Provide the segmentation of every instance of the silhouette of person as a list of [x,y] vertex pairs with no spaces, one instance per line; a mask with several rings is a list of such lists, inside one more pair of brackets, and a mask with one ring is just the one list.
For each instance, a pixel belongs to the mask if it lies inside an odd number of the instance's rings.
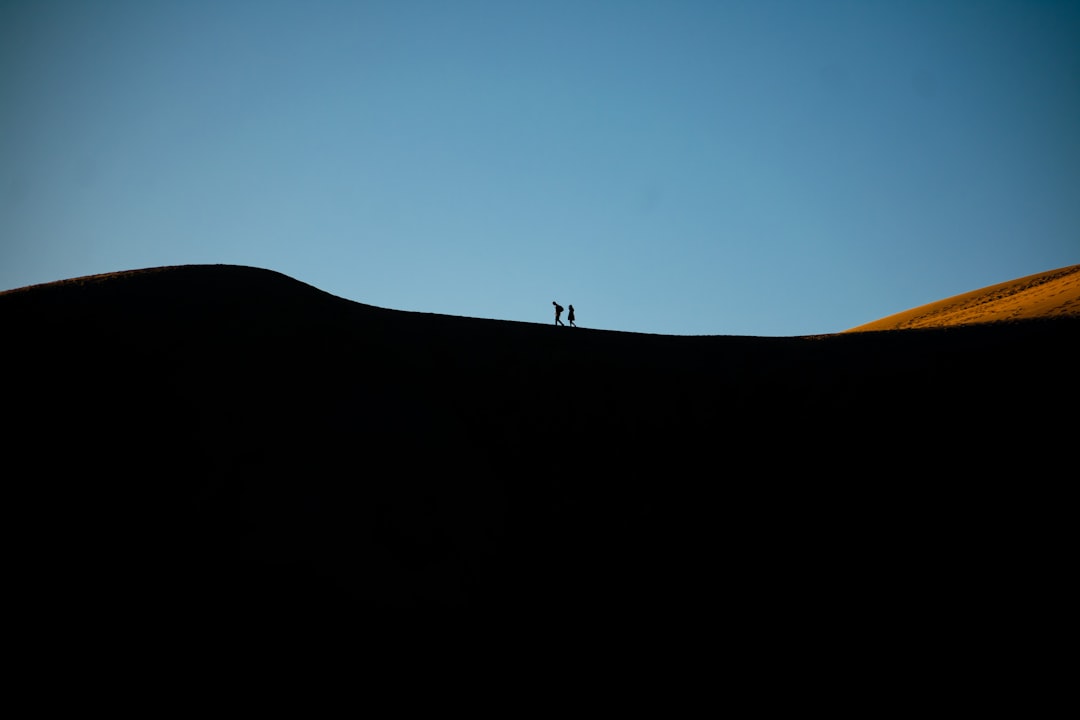
[[576,327],[575,320],[575,312],[574,307],[571,303],[568,307],[568,322],[571,327]]
[[560,317],[563,310],[562,306],[553,301],[552,303],[555,309],[555,321],[556,325],[561,325],[565,326],[565,324],[561,321]]

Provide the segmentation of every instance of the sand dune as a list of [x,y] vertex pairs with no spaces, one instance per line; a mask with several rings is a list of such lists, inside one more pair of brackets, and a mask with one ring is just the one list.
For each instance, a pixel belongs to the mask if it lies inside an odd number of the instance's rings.
[[908,328],[791,338],[659,336],[395,311],[344,300],[267,269],[220,265],[153,268],[57,282],[0,293],[6,416],[5,450],[21,567],[7,578],[22,594],[24,615],[66,618],[71,601],[111,632],[138,632],[163,618],[246,619],[263,627],[318,627],[328,632],[388,610],[452,609],[506,622],[538,617],[570,623],[598,617],[624,628],[659,622],[687,638],[719,623],[748,650],[848,640],[924,637],[951,616],[950,637],[978,632],[1024,606],[1007,587],[1043,601],[1053,596],[1054,547],[1033,547],[1047,513],[1066,504],[1036,476],[1070,463],[1076,428],[1060,420],[1077,406],[1075,266],[999,285],[853,329]]
[[996,284],[931,303],[852,328],[844,332],[944,327],[981,323],[1043,318],[1072,317],[1080,316],[1080,265],[1074,265]]

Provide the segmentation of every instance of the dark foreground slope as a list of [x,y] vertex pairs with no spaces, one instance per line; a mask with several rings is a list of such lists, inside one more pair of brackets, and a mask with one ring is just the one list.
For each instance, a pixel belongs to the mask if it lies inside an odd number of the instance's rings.
[[505,619],[593,617],[638,623],[712,624],[757,637],[904,635],[941,620],[972,631],[1019,586],[1040,597],[1052,595],[1058,581],[1032,546],[1052,547],[1054,496],[1046,468],[1074,464],[1076,389],[1074,320],[792,338],[657,336],[391,311],[339,299],[272,271],[232,266],[183,266],[69,281],[0,294],[5,392],[7,482],[21,523],[18,587],[34,606],[67,617],[89,615],[123,628],[166,617],[271,618],[274,625],[354,622],[374,609],[458,607]]

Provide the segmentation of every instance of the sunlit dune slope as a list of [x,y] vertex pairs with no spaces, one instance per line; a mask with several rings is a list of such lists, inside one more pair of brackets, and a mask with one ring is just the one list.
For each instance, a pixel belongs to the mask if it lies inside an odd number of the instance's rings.
[[1007,281],[924,305],[849,329],[843,332],[855,332],[957,326],[983,323],[1080,316],[1080,264]]

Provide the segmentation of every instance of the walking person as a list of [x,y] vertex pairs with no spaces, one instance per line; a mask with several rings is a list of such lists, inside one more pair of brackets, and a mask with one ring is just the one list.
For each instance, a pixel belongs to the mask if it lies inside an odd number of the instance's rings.
[[560,325],[565,326],[565,325],[560,318],[563,311],[563,307],[556,302],[554,300],[552,303],[555,309],[555,321],[556,325]]
[[574,307],[571,303],[568,307],[568,318],[569,326],[576,327],[575,320],[575,312]]

